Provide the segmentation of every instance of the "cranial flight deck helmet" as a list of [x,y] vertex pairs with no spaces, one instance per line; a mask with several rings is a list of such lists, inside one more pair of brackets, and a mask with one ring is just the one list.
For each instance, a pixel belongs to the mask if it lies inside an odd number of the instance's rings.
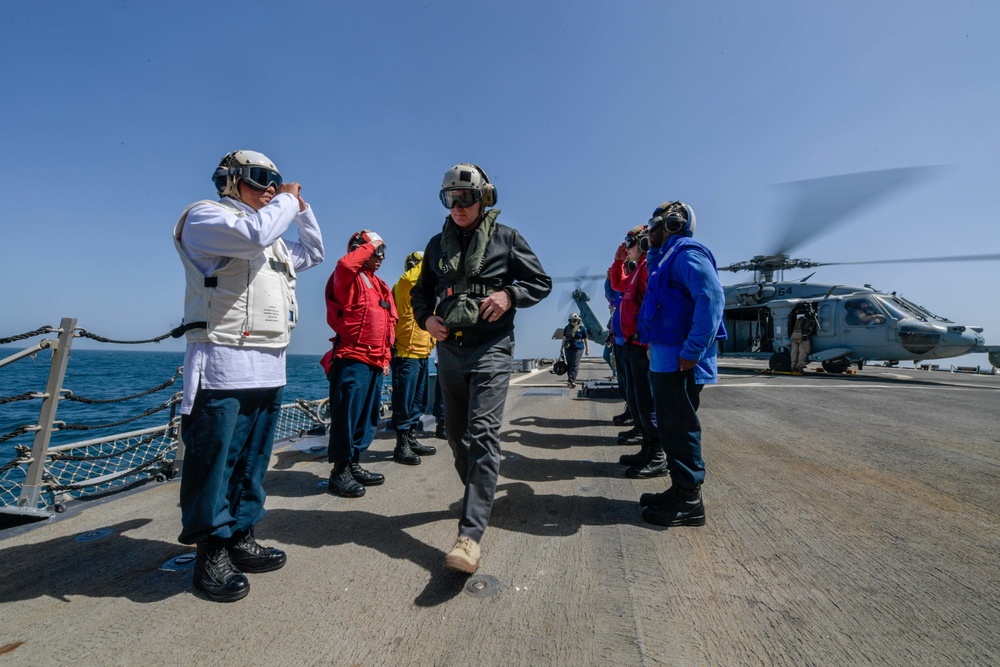
[[404,267],[407,271],[418,265],[422,261],[423,253],[419,251],[414,251],[409,254],[405,259],[404,263]]
[[651,230],[663,224],[669,234],[680,234],[692,236],[696,226],[696,218],[692,208],[688,205],[680,201],[666,201],[659,205],[654,211],[649,221],[649,229]]
[[463,208],[473,205],[477,201],[481,201],[484,207],[494,206],[497,202],[497,194],[496,189],[482,168],[470,163],[460,163],[449,168],[444,176],[439,197],[443,205],[450,210],[456,202]]
[[255,151],[243,150],[236,150],[223,157],[218,167],[214,173],[212,179],[220,196],[228,196],[241,201],[238,185],[239,181],[243,180],[251,187],[257,190],[266,190],[269,185],[273,184],[276,190],[282,183],[282,178],[277,168],[271,160],[263,154]]
[[578,322],[582,321],[580,315],[576,313],[572,313],[569,317],[569,322]]
[[648,250],[648,226],[644,225],[640,225],[633,228],[626,234],[625,243],[626,248],[630,248],[638,244],[640,251],[645,252]]

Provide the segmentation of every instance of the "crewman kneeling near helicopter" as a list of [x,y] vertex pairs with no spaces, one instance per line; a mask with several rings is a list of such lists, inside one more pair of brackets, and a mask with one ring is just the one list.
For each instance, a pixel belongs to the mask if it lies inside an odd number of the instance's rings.
[[666,492],[641,494],[640,503],[644,521],[665,526],[700,526],[705,524],[705,513],[700,489],[706,475],[701,450],[701,427],[697,414],[703,385],[717,382],[717,341],[726,338],[723,317],[725,299],[713,255],[706,247],[692,239],[696,221],[693,210],[686,203],[667,201],[656,208],[649,223],[649,241],[647,290],[639,317],[640,340],[649,344],[650,380],[656,411],[660,442],[667,456],[672,485]]

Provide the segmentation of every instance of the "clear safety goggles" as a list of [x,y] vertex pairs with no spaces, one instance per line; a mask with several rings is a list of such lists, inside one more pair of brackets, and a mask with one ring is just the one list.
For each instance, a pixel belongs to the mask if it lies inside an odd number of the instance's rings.
[[277,171],[264,167],[250,165],[235,168],[232,173],[240,177],[247,185],[256,190],[262,191],[273,185],[276,190],[280,187],[283,181],[281,176]]
[[462,188],[464,189],[458,189],[442,190],[439,195],[440,200],[446,209],[450,209],[457,205],[461,208],[467,208],[481,200],[483,195],[482,190]]

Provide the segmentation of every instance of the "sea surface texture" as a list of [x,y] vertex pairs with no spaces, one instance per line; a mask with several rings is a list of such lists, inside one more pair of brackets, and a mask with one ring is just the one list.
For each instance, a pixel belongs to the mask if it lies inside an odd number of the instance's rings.
[[[184,356],[182,352],[98,350],[72,350],[62,387],[78,397],[103,400],[120,398],[142,393],[164,384],[176,375],[173,384],[158,391],[128,401],[91,404],[65,399],[60,402],[55,419],[70,425],[97,426],[116,423],[161,406],[182,390],[183,379],[179,372]],[[44,393],[52,357],[51,351],[45,350],[0,368],[0,401],[29,392]],[[329,386],[319,362],[321,355],[287,355],[287,383],[284,396],[286,404],[298,399],[312,400],[327,397]],[[80,441],[166,424],[172,411],[168,408],[127,423],[96,429],[55,431],[50,442],[54,445]],[[38,424],[42,400],[37,398],[0,403],[0,439],[23,425]],[[15,444],[31,446],[35,433],[29,432],[0,442],[0,465],[15,457]],[[3,347],[0,351],[0,360],[19,350]]]

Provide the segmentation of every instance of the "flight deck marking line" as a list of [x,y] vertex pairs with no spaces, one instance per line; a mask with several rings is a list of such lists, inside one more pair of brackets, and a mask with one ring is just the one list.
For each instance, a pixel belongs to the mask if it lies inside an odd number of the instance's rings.
[[845,383],[836,385],[820,386],[813,384],[786,384],[760,383],[755,382],[745,383],[723,382],[704,386],[709,387],[744,387],[781,389],[792,388],[799,389],[803,388],[824,389],[848,389],[882,388],[912,389],[916,390],[923,389],[950,391],[987,390],[996,391],[1000,389],[995,387],[961,386],[933,385],[923,385],[871,384],[858,385]]
[[517,384],[522,381],[540,372],[543,369],[533,369],[524,374],[519,376],[515,378],[510,380],[509,384]]

